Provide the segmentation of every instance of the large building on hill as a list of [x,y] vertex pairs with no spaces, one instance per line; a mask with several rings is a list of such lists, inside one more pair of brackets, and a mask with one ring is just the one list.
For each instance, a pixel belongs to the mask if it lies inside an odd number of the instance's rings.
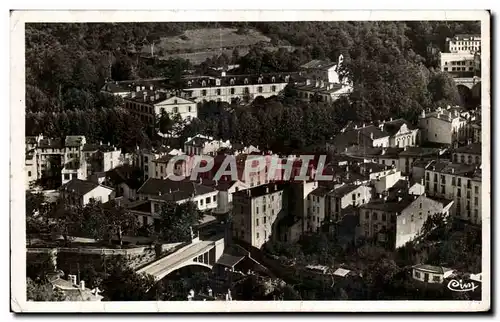
[[446,39],[448,49],[450,53],[458,53],[477,52],[481,52],[481,35],[477,34],[460,34],[453,36]]
[[462,114],[459,109],[450,107],[446,109],[439,107],[435,111],[431,112],[422,111],[422,112],[419,118],[419,127],[421,131],[421,137],[423,142],[427,142],[448,145],[453,145],[465,140],[467,136],[467,121]]

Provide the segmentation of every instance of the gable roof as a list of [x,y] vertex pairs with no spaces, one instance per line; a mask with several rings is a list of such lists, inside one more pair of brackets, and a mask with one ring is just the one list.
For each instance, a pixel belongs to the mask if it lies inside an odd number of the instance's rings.
[[392,136],[396,134],[404,124],[407,126],[409,130],[413,130],[415,129],[410,123],[403,119],[395,119],[397,120],[387,121],[383,123],[383,130]]
[[[164,105],[172,105],[191,104],[196,104],[196,102],[188,99],[177,96],[173,96],[157,102],[154,104],[159,106]],[[177,101],[177,102],[174,101],[178,100]]]
[[138,189],[137,193],[146,195],[155,196],[156,199],[173,201],[177,201],[187,199],[191,197],[205,194],[217,191],[215,188],[206,186],[194,181],[190,181],[189,178],[181,181],[175,181],[168,179],[162,179],[150,178]]
[[101,185],[98,184],[91,181],[77,179],[73,179],[71,180],[60,187],[59,190],[64,191],[66,191],[82,196],[88,193],[96,188],[100,186],[110,190],[114,190],[112,188]]

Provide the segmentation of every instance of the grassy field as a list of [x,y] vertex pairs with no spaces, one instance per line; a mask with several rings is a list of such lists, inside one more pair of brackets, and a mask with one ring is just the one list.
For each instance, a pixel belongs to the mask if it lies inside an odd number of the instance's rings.
[[249,46],[259,42],[268,42],[271,40],[259,32],[254,30],[248,30],[248,33],[244,35],[240,35],[236,33],[237,29],[226,28],[212,29],[205,28],[201,29],[187,30],[183,35],[163,38],[158,47],[163,48],[166,52],[178,50],[203,50],[225,48],[232,48],[238,46]]

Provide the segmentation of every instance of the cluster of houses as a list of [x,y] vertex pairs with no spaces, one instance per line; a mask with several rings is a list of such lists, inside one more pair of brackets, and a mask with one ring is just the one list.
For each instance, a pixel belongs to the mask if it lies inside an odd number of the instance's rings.
[[352,85],[348,79],[341,71],[341,66],[343,59],[342,54],[336,63],[328,61],[314,60],[301,66],[298,72],[251,75],[232,75],[225,69],[218,70],[212,75],[195,76],[191,75],[184,76],[181,89],[174,88],[163,78],[115,82],[108,82],[102,87],[101,92],[122,97],[124,101],[124,107],[134,114],[145,124],[153,126],[157,123],[158,117],[164,112],[171,116],[179,115],[182,120],[189,122],[198,116],[198,109],[203,103],[211,101],[232,103],[239,102],[247,103],[259,96],[266,98],[279,95],[288,84],[294,84],[299,97],[304,100],[317,100],[327,102],[332,102],[352,91]]

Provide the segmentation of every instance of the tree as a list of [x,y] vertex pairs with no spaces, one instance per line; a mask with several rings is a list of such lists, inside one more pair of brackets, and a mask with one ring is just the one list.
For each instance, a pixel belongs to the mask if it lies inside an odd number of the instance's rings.
[[126,235],[133,235],[137,232],[138,226],[136,217],[120,205],[116,204],[112,199],[109,203],[105,204],[98,202],[92,202],[85,206],[82,211],[84,219],[83,229],[88,234],[94,238],[99,240],[103,240],[107,239],[110,245],[113,237],[117,238],[120,246],[123,246],[123,237]]
[[430,93],[433,102],[435,102],[437,106],[459,105],[461,101],[460,96],[458,89],[453,80],[447,73],[441,72],[437,72],[432,75],[430,79],[429,83],[427,87]]
[[192,227],[198,224],[203,215],[197,208],[196,204],[190,201],[179,204],[172,202],[167,202],[162,205],[160,213],[160,228],[162,239],[166,242],[175,242],[190,241],[191,235]]
[[134,79],[134,69],[132,61],[127,57],[125,56],[121,56],[123,57],[119,57],[112,67],[112,78],[117,81]]
[[106,270],[106,275],[102,282],[103,294],[104,300],[109,301],[136,301],[153,300],[157,299],[150,293],[150,291],[156,282],[153,276],[145,274],[138,274],[121,259],[115,259]]
[[65,245],[69,245],[74,238],[74,233],[82,226],[83,220],[81,213],[80,207],[75,207],[67,205],[64,200],[62,200],[55,204],[51,211],[51,227],[52,233],[58,234],[62,236],[64,240]]
[[64,295],[60,290],[56,289],[49,283],[42,283],[34,282],[29,276],[26,281],[27,283],[27,301],[64,301]]
[[52,205],[48,204],[44,194],[42,193],[31,193],[30,191],[26,191],[26,211],[25,215],[26,219],[26,231],[30,244],[31,242],[31,237],[47,231],[49,227],[48,222],[48,216]]

